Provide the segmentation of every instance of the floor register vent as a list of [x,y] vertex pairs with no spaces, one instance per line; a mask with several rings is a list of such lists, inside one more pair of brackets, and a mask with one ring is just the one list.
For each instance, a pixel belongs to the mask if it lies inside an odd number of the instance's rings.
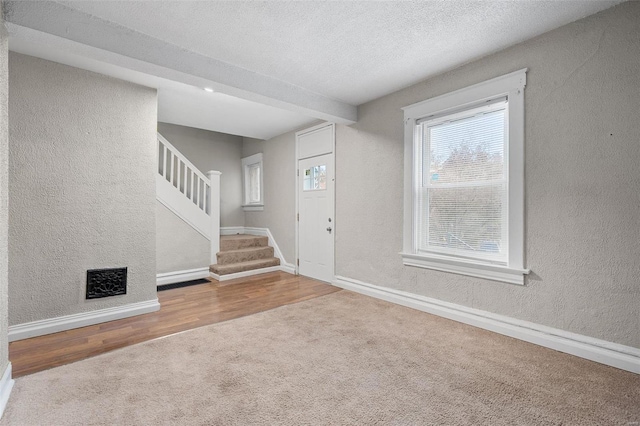
[[97,269],[87,270],[87,276],[86,299],[93,299],[126,294],[127,278],[127,267],[123,268]]

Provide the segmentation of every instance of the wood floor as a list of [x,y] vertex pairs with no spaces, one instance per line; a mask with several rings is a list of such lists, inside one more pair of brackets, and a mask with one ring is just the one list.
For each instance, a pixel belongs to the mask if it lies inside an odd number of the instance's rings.
[[162,308],[157,312],[62,332],[13,342],[9,346],[9,358],[12,364],[13,377],[18,377],[76,361],[144,341],[211,324],[256,313],[332,293],[341,289],[312,279],[280,272],[276,272],[219,283],[213,279],[210,283],[164,291],[157,293]]

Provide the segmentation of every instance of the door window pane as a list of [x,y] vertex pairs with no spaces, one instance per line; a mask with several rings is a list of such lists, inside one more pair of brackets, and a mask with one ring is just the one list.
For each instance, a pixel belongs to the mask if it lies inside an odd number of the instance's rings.
[[326,165],[318,165],[304,170],[303,183],[303,191],[326,190]]

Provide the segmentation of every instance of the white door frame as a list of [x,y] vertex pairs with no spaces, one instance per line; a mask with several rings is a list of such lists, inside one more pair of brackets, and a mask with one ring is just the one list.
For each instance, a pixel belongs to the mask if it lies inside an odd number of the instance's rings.
[[[331,239],[334,250],[333,251],[334,255],[332,260],[333,266],[333,272],[335,277],[335,233],[336,229],[335,212],[335,203],[336,189],[335,182],[336,178],[335,157],[335,123],[330,123],[326,122],[321,124],[296,132],[295,145],[295,168],[296,172],[295,179],[295,206],[296,216],[294,217],[295,225],[295,258],[294,262],[295,268],[295,274],[299,275],[299,210],[299,187],[300,183],[298,166],[301,158],[299,158],[299,145],[298,141],[300,136],[320,130],[328,127],[332,128],[331,134],[332,138],[331,153],[324,153],[332,155],[333,176],[334,184],[333,199],[332,226],[333,230],[331,234]],[[302,158],[312,158],[314,156]]]

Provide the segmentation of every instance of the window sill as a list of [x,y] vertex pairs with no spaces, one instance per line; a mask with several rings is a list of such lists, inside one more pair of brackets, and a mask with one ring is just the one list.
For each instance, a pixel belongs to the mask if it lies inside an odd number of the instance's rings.
[[243,205],[242,207],[244,211],[263,211],[264,209],[264,205],[260,204],[261,205],[255,204],[253,205]]
[[502,266],[450,258],[444,256],[430,255],[431,256],[406,253],[401,253],[404,265],[453,273],[520,285],[524,285],[524,275],[529,274],[530,269],[518,269]]

